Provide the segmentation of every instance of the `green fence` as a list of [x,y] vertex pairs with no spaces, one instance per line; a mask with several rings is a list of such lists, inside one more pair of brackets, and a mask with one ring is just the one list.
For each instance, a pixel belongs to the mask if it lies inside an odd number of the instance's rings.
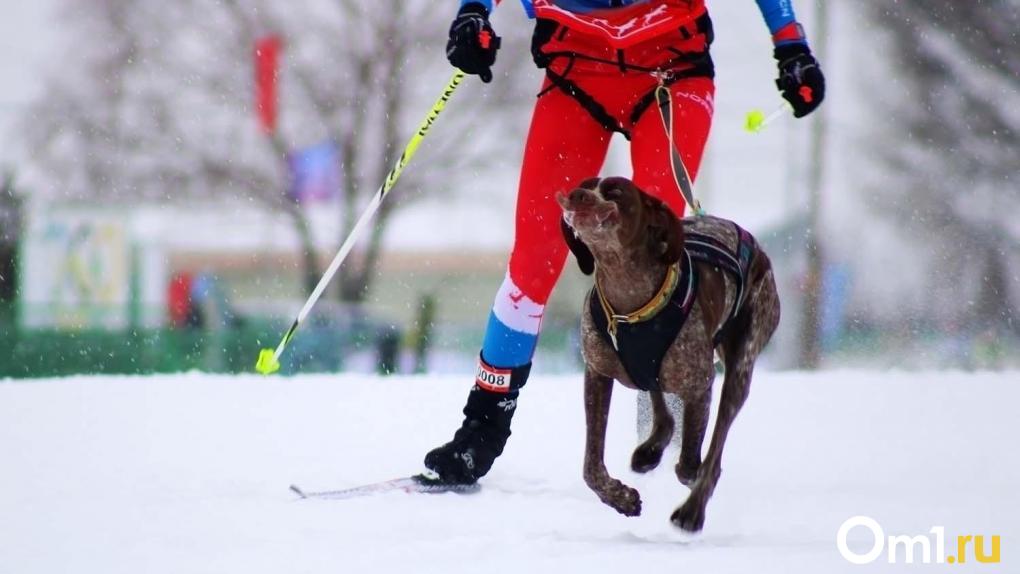
[[[117,332],[96,330],[17,330],[10,319],[12,314],[8,308],[0,321],[0,378],[51,377],[81,374],[149,374],[200,370],[205,372],[230,373],[252,372],[260,348],[276,346],[285,327],[277,321],[246,320],[243,326],[219,330],[173,329],[135,330]],[[306,372],[335,372],[343,369],[345,355],[361,349],[375,349],[379,343],[379,333],[351,333],[309,325],[291,345],[282,360],[281,373]]]
[[[239,327],[214,331],[187,329],[166,329],[116,332],[93,330],[66,331],[54,330],[16,331],[8,321],[0,322],[0,378],[35,378],[80,375],[137,375],[184,372],[194,370],[211,373],[252,373],[259,349],[275,347],[286,325],[279,321],[248,319]],[[351,356],[359,355],[358,369],[374,368],[378,372],[399,372],[398,355],[414,354],[418,347],[411,336],[394,328],[338,328],[333,324],[317,325],[313,323],[303,326],[282,357],[280,374],[340,372],[344,370]],[[427,346],[430,352],[445,356],[447,365],[451,356],[469,368],[476,358],[482,333],[477,325],[461,326],[446,324],[436,330]],[[552,322],[543,334],[539,349],[546,367],[556,371],[573,371],[579,368],[575,326]]]
[[0,377],[43,377],[79,374],[143,374],[184,371],[198,369],[219,372],[239,372],[250,370],[261,342],[270,340],[266,332],[249,328],[212,333],[189,330],[157,330],[124,332],[35,330],[22,333],[8,327],[0,336]]

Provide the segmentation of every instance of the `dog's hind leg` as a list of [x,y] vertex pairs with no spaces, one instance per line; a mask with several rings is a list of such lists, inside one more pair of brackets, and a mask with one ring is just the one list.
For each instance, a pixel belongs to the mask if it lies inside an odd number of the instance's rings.
[[702,394],[696,398],[685,400],[684,405],[682,444],[680,456],[675,468],[678,480],[685,486],[690,486],[695,480],[702,463],[702,448],[709,420],[712,395],[711,390],[711,381],[708,381]]
[[632,456],[631,465],[632,470],[639,473],[645,473],[657,467],[661,460],[663,452],[673,436],[674,428],[674,421],[666,404],[663,393],[659,391],[653,391],[648,393],[652,405],[653,423],[650,435],[643,443],[636,448]]
[[639,493],[609,475],[604,460],[605,437],[613,386],[613,379],[600,374],[588,366],[585,373],[584,396],[587,428],[584,467],[584,480],[603,502],[626,516],[638,516],[641,511],[641,502]]
[[727,361],[726,370],[718,416],[706,457],[698,472],[689,496],[685,503],[672,514],[671,521],[685,531],[694,532],[700,531],[704,525],[706,505],[713,493],[721,474],[721,458],[728,432],[748,394],[752,364],[746,364],[742,369],[739,365],[743,362],[740,357],[733,357],[732,361]]
[[672,522],[684,530],[693,532],[701,530],[704,524],[706,506],[713,493],[721,474],[721,458],[729,430],[748,395],[755,361],[777,327],[780,313],[779,302],[770,266],[764,254],[760,254],[763,262],[756,277],[754,294],[735,319],[732,327],[721,343],[725,366],[725,375],[719,411],[709,449],[687,500],[671,517]]
[[780,317],[780,304],[769,258],[762,252],[757,252],[749,274],[752,278],[753,292],[722,338],[720,353],[724,359],[725,375],[719,411],[709,449],[704,462],[698,472],[690,494],[685,503],[674,512],[671,519],[674,524],[684,530],[693,532],[701,530],[704,524],[706,506],[713,493],[721,474],[721,458],[729,430],[748,395],[755,361],[777,328]]
[[757,301],[751,300],[736,317],[731,328],[721,341],[725,370],[721,400],[709,448],[685,503],[672,514],[671,521],[685,531],[693,532],[700,531],[704,524],[706,506],[713,493],[721,474],[721,458],[728,433],[737,415],[747,398],[755,359],[762,346],[756,339],[754,326],[764,318],[758,312]]

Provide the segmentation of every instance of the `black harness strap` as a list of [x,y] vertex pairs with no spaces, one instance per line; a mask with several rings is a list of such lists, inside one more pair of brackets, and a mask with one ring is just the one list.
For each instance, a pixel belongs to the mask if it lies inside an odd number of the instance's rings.
[[549,62],[559,58],[568,58],[587,61],[615,66],[625,72],[634,72],[651,74],[674,68],[682,64],[691,64],[703,71],[702,75],[714,78],[714,65],[706,52],[692,53],[669,49],[676,56],[664,62],[661,66],[654,68],[632,64],[619,57],[613,60],[609,60],[575,52],[565,51],[542,53],[543,57],[548,58]]
[[713,344],[717,346],[742,308],[745,300],[748,275],[756,245],[756,239],[748,232],[733,222],[738,239],[736,253],[715,237],[690,232],[685,239],[685,248],[695,260],[720,268],[731,275],[735,279],[737,292],[728,316],[713,337]]
[[[547,68],[546,74],[552,84],[539,93],[537,97],[542,97],[554,88],[558,88],[573,98],[601,125],[608,131],[620,133],[630,141],[631,134],[616,117],[611,114],[592,96],[566,77],[573,65],[574,60],[579,56],[573,56],[563,75],[558,74]],[[636,123],[656,99],[657,86],[641,97],[632,109],[629,119],[632,124]],[[671,73],[664,79],[662,85],[669,86],[678,81],[686,78],[707,76],[703,69],[696,67],[689,69]]]
[[[552,84],[574,99],[600,124],[608,131],[621,133],[629,140],[630,134],[615,117],[610,114],[597,100],[563,75],[557,74],[547,68],[546,73]],[[573,60],[566,70],[572,68]],[[543,94],[548,92],[544,90]]]

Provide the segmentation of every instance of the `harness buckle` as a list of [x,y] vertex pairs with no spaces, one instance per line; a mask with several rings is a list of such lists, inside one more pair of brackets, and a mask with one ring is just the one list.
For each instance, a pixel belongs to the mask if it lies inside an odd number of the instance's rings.
[[657,80],[659,86],[663,87],[675,80],[675,72],[670,69],[664,70],[660,68],[649,72],[649,74]]

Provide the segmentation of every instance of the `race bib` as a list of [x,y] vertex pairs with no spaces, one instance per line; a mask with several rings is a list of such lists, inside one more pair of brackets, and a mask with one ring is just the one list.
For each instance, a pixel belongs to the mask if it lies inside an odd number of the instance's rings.
[[478,366],[475,383],[481,388],[488,391],[507,394],[511,389],[511,369],[498,369],[491,366],[480,360]]

